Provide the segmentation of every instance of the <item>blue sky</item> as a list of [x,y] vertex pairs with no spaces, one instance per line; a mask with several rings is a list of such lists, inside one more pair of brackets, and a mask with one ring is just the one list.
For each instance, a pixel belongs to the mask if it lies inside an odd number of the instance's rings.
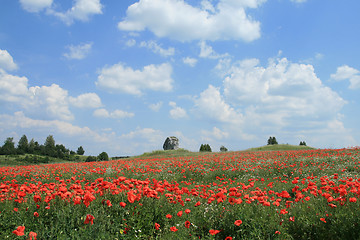
[[178,136],[182,148],[197,151],[202,143],[207,143],[217,152],[222,144],[230,150],[238,150],[265,145],[269,136],[276,136],[279,143],[297,144],[301,141],[318,148],[340,148],[360,145],[360,93],[360,31],[360,1],[310,0],[127,0],[115,1],[92,0],[5,0],[0,3],[0,143],[12,136],[16,143],[24,133],[42,144],[50,133],[56,142],[74,150],[82,144],[86,155],[97,155],[104,150],[112,156],[131,155],[161,149],[167,136]]

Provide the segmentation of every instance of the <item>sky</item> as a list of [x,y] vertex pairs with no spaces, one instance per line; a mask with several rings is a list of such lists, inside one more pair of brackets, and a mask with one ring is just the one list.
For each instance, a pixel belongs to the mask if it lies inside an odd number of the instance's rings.
[[298,145],[302,141],[315,148],[340,148],[360,145],[360,46],[360,14],[360,1],[349,0],[137,0],[2,0],[0,4],[0,146],[9,137],[13,137],[15,144],[24,135],[43,144],[48,135],[53,135],[55,142],[75,151],[82,145],[86,155],[97,155],[105,150],[110,156],[134,155],[161,149],[167,136],[177,136],[181,148],[197,152],[202,144],[209,144],[214,152],[222,146],[233,151],[266,145],[269,136],[275,136],[279,143]]

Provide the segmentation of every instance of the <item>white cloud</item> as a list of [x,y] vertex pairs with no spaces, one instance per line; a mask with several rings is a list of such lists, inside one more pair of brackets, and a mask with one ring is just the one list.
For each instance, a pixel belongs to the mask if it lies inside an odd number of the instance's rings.
[[29,12],[36,13],[41,11],[52,6],[53,0],[20,0],[20,3],[23,9]]
[[162,48],[162,47],[155,42],[153,41],[143,41],[140,43],[140,47],[144,47],[149,49],[154,52],[154,53],[159,54],[164,57],[173,56],[175,53],[175,49],[172,47],[170,47],[167,49]]
[[136,95],[142,95],[144,90],[148,90],[170,92],[173,88],[173,80],[171,77],[172,71],[172,67],[169,63],[165,63],[160,65],[150,65],[146,66],[141,70],[135,70],[129,67],[126,67],[123,63],[119,63],[109,67],[104,67],[101,71],[96,84],[99,87],[106,90],[111,93],[120,92]]
[[331,74],[331,78],[338,81],[343,80],[348,80],[350,81],[350,85],[349,88],[352,89],[356,89],[360,88],[360,71],[347,65],[343,65],[343,66],[338,67],[336,72],[335,74]]
[[207,89],[201,93],[199,97],[195,99],[195,113],[199,116],[206,119],[216,121],[222,123],[235,123],[237,124],[242,121],[242,115],[229,105],[225,101],[221,95],[219,89],[218,89],[211,85],[209,85]]
[[212,131],[202,130],[201,133],[202,134],[204,139],[211,141],[214,137],[216,140],[220,140],[228,137],[229,135],[229,133],[225,131],[221,131],[219,128],[215,127],[213,127]]
[[131,47],[135,45],[136,44],[136,40],[134,39],[129,39],[125,44],[127,45],[125,46]]
[[225,53],[226,54],[221,54],[221,55],[215,52],[211,46],[207,45],[205,41],[202,41],[199,43],[200,47],[200,52],[199,57],[206,58],[215,59],[219,58],[223,58],[229,56],[229,54]]
[[169,101],[169,106],[173,107],[172,108],[169,113],[170,113],[170,117],[174,119],[178,119],[187,117],[187,113],[186,113],[185,109],[182,108],[177,106],[176,103],[171,101],[170,103]]
[[291,0],[291,2],[300,3],[304,3],[308,0]]
[[120,110],[114,110],[113,112],[109,112],[105,109],[101,108],[103,109],[96,109],[93,114],[95,117],[106,118],[120,119],[127,118],[131,118],[135,116],[135,115],[136,114],[127,112]]
[[190,5],[182,0],[141,0],[128,7],[125,19],[118,23],[118,29],[126,31],[143,31],[147,28],[159,37],[166,37],[181,41],[204,40],[242,40],[249,42],[259,38],[260,36],[260,23],[247,15],[246,8],[256,8],[267,0],[250,0],[244,1],[224,0],[220,0],[216,6],[213,6],[210,1],[202,1],[202,8],[198,8]]
[[97,108],[102,106],[101,100],[99,96],[95,93],[84,93],[86,94],[82,94],[75,98],[73,97],[69,97],[69,100],[72,105],[79,108]]
[[6,51],[8,50],[1,50],[0,48],[0,69],[2,69],[7,71],[16,70],[18,67],[13,60],[12,56]]
[[194,66],[196,65],[198,60],[194,58],[188,57],[182,59],[184,64],[186,64],[192,67],[196,67]]
[[33,119],[26,117],[23,112],[19,111],[14,113],[14,115],[0,114],[0,128],[21,129],[30,129],[34,130],[34,129],[45,132],[55,132],[69,136],[80,136],[84,138],[90,138],[94,141],[99,142],[104,142],[108,141],[106,136],[103,136],[91,130],[87,127],[81,127],[73,125],[67,122],[56,120],[41,120]]
[[88,21],[91,16],[97,14],[102,14],[102,9],[103,7],[100,1],[101,0],[75,0],[73,5],[70,9],[65,12],[56,12],[55,10],[51,9],[48,10],[48,13],[53,15],[61,19],[65,24],[69,25],[73,24],[74,21],[77,20],[84,22]]
[[75,59],[79,60],[83,59],[90,53],[92,46],[93,43],[83,43],[79,45],[70,45],[65,47],[69,50],[69,52],[62,54],[68,59]]
[[161,101],[153,104],[150,104],[149,107],[152,111],[157,112],[159,111],[163,104],[163,102]]
[[25,77],[20,77],[8,74],[0,69],[0,101],[14,102],[15,103],[25,104],[28,97],[28,89],[27,85],[29,80]]

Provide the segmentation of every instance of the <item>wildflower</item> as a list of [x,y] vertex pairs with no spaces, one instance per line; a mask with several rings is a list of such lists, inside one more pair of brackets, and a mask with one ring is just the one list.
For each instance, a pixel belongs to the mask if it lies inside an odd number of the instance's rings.
[[39,217],[39,213],[38,212],[34,212],[34,217]]
[[125,208],[126,204],[125,202],[120,202],[119,205],[124,208]]
[[179,230],[174,226],[169,228],[171,229],[170,230],[173,232],[175,232]]
[[179,211],[177,214],[177,216],[181,217],[183,213],[183,211]]
[[172,215],[168,214],[167,213],[166,218],[171,219],[172,217]]
[[84,222],[84,224],[89,224],[90,222],[92,226],[93,225],[93,221],[95,218],[95,217],[89,214],[88,213]]
[[31,231],[29,234],[29,236],[28,240],[37,240],[37,233]]
[[281,209],[280,212],[280,214],[285,214],[289,212],[285,209]]
[[352,198],[349,198],[349,202],[356,202],[358,200],[354,197],[350,197]]
[[190,209],[186,209],[185,212],[187,214],[188,214],[192,211]]
[[12,209],[16,212],[18,212],[18,208],[16,208]]
[[196,208],[198,206],[201,205],[200,201],[198,201],[195,205]]
[[155,224],[155,229],[158,230],[160,229],[160,224],[156,223]]
[[211,229],[210,231],[209,229],[209,233],[212,235],[215,235],[219,233],[221,231],[219,230],[215,230]]
[[294,222],[295,220],[293,216],[289,218],[289,222],[290,221]]
[[237,226],[240,226],[242,224],[242,220],[237,220],[233,223]]
[[37,195],[33,195],[35,196],[33,198],[35,203],[40,202],[41,202],[41,196]]
[[224,239],[226,240],[232,240],[234,239],[230,236],[229,236]]
[[18,226],[17,229],[12,232],[13,233],[18,236],[23,236],[24,234],[25,226]]
[[281,232],[279,231],[275,231],[275,234],[281,234]]
[[320,218],[320,220],[324,222],[325,224],[326,222],[325,218]]
[[191,223],[189,221],[185,221],[185,227],[188,228],[190,227]]

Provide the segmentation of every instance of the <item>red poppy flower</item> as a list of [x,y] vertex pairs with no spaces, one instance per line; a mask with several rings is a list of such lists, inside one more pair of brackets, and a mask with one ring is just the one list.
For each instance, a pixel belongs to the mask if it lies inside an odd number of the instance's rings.
[[349,202],[356,202],[358,200],[354,197],[350,197],[352,198],[349,198]]
[[156,223],[155,224],[155,229],[158,230],[160,229],[160,224]]
[[185,227],[188,228],[190,227],[191,223],[189,221],[185,221]]
[[89,214],[88,213],[84,222],[84,224],[89,224],[90,222],[92,226],[93,225],[93,221],[95,218],[95,217]]
[[186,209],[185,212],[187,214],[188,214],[192,211],[190,209]]
[[200,201],[198,201],[195,205],[196,208],[198,206],[201,205]]
[[120,201],[120,206],[124,208],[125,208],[126,204],[127,203],[121,202]]
[[177,214],[177,216],[181,217],[183,213],[183,211],[179,211]]
[[242,220],[237,220],[233,223],[237,226],[240,226],[242,224]]
[[325,224],[326,222],[325,218],[320,218],[320,220],[324,222]]
[[295,220],[293,216],[289,218],[289,222],[290,221],[294,222]]
[[37,217],[39,217],[39,213],[38,212],[34,212],[34,216]]
[[171,219],[172,217],[172,215],[168,214],[167,213],[166,218]]
[[281,232],[279,231],[275,231],[275,234],[281,234]]
[[18,226],[17,229],[12,232],[13,233],[18,236],[23,236],[24,234],[25,226]]
[[209,232],[211,235],[215,235],[219,233],[220,231],[219,230],[215,230],[211,229],[210,231],[209,229]]
[[170,230],[173,232],[175,232],[179,230],[174,226],[169,228],[171,229]]
[[28,240],[37,240],[37,233],[33,232],[31,232],[30,231]]
[[226,240],[232,240],[234,239],[230,236],[229,236],[224,239]]

